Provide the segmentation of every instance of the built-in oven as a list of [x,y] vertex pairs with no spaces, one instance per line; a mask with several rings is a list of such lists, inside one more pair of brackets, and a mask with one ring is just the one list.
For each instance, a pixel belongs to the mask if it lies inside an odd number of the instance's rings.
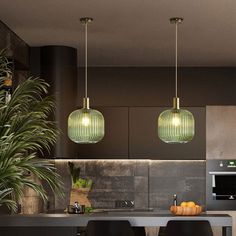
[[207,210],[236,210],[236,160],[207,160],[206,165],[206,206]]

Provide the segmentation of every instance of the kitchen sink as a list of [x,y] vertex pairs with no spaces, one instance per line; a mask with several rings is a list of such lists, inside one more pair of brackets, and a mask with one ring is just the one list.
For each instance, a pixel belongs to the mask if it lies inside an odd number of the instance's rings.
[[147,212],[152,212],[153,210],[153,208],[113,208],[111,209],[94,209],[93,212],[102,213],[100,212],[115,213],[113,212],[120,213],[127,213],[125,212],[129,213],[134,212],[140,213]]

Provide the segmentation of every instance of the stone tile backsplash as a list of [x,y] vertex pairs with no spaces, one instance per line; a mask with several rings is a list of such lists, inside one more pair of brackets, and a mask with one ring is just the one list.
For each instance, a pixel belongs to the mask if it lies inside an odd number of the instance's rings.
[[178,198],[178,202],[189,200],[192,200],[196,202],[201,205],[205,205],[205,161],[155,161],[150,163],[149,186],[149,207],[162,210],[169,209],[169,207],[172,203],[172,198],[173,194],[177,194]]
[[115,208],[115,200],[135,200],[135,208],[147,208],[149,207],[162,210],[167,210],[172,203],[172,195],[177,193],[179,202],[185,200],[192,200],[202,205],[205,205],[205,161],[170,161],[148,160],[55,160],[55,165],[59,174],[60,174],[65,185],[65,199],[54,198],[51,203],[57,209],[65,209],[69,202],[71,184],[71,180],[67,161],[71,161],[81,168],[81,177],[85,177],[93,180],[93,187],[89,194],[89,198],[94,208]]

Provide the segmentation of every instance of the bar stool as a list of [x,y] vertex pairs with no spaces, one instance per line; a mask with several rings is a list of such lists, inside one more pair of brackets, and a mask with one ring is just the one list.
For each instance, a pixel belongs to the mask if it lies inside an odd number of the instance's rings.
[[165,236],[165,233],[166,227],[159,227],[159,231],[158,236]]
[[211,226],[209,222],[207,221],[184,221],[172,220],[174,221],[169,221],[167,224],[164,235],[167,236],[213,236],[213,234]]
[[135,236],[135,235],[129,222],[130,221],[103,221],[97,220],[99,221],[89,221],[87,225],[86,232],[86,236]]
[[145,227],[132,227],[132,229],[134,233],[135,236],[146,236],[146,234]]

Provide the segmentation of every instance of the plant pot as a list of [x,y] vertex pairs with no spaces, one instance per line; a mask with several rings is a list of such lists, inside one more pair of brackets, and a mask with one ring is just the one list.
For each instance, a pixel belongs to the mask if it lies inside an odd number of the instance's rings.
[[7,215],[5,214],[10,215],[11,214],[11,210],[9,209],[4,205],[2,206],[0,206],[0,215]]
[[71,189],[70,198],[70,205],[74,205],[75,202],[77,202],[81,205],[85,205],[87,207],[91,207],[91,204],[88,198],[88,194],[90,190],[89,188],[73,188]]

